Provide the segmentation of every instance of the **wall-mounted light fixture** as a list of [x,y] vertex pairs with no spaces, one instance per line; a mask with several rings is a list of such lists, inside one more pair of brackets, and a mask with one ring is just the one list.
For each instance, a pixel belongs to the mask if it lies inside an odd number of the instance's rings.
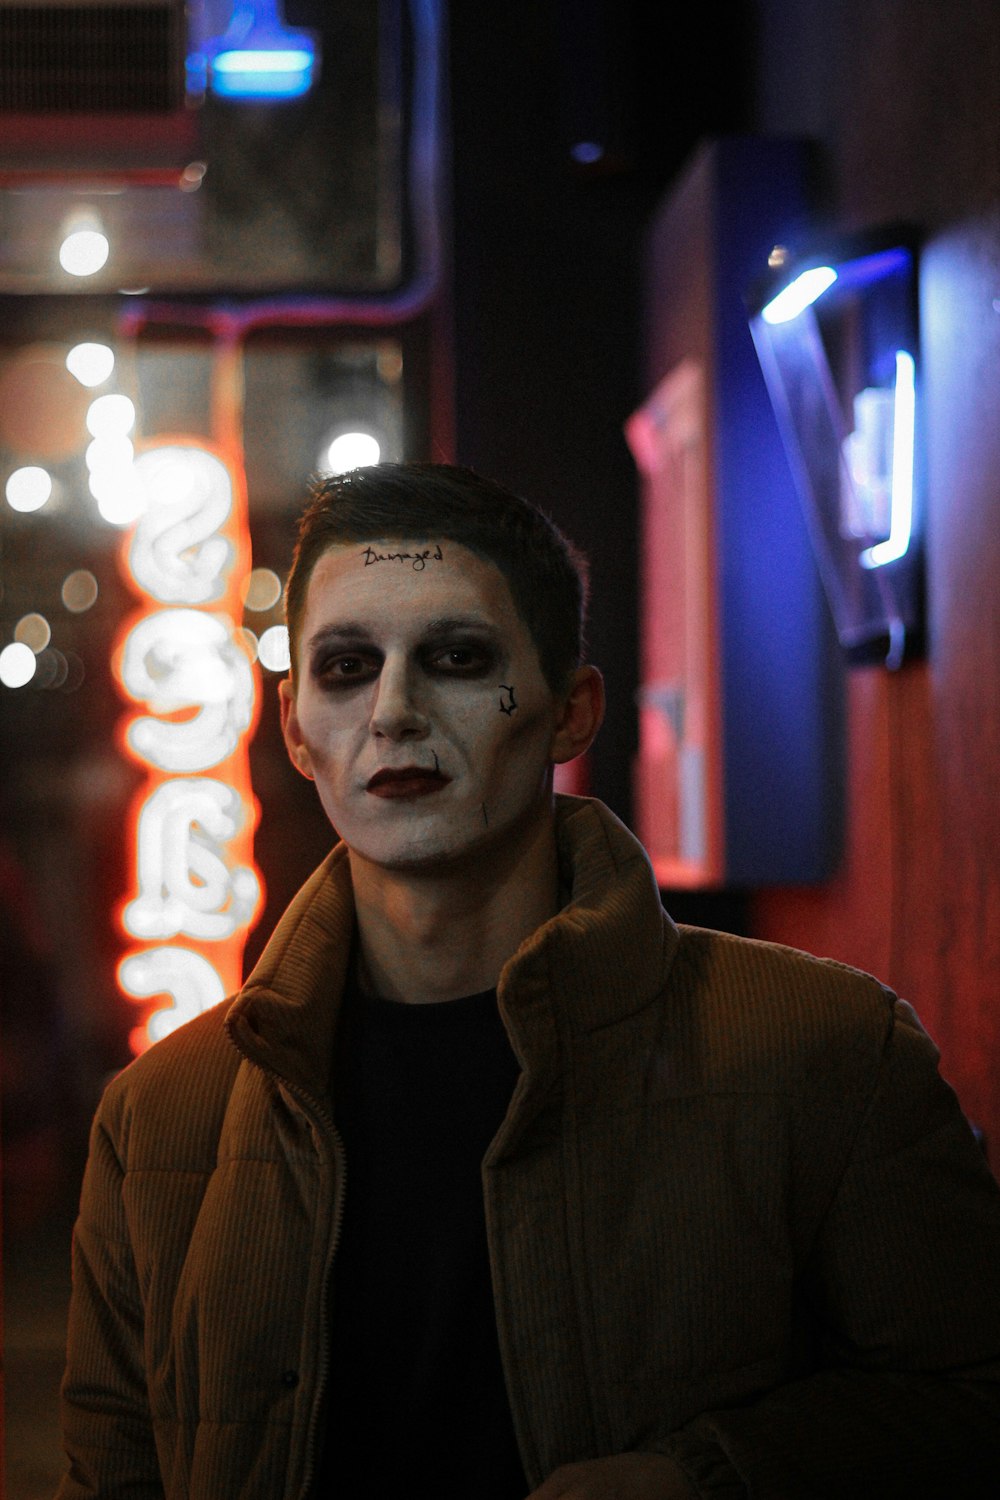
[[289,100],[300,97],[309,91],[317,77],[319,65],[319,44],[313,32],[290,28],[285,22],[280,0],[238,0],[227,28],[221,35],[206,42],[201,52],[188,60],[189,77],[203,74],[211,92],[221,98],[255,101]]
[[922,567],[919,494],[918,344],[914,239],[911,234],[895,231],[823,245],[804,255],[775,245],[768,260],[769,271],[749,295],[751,331],[802,502],[839,637],[850,661],[883,661],[894,668],[919,647],[922,634]]

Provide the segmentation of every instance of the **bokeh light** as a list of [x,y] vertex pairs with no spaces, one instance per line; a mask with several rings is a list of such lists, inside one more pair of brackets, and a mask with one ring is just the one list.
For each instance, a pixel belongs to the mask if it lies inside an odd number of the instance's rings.
[[21,617],[14,630],[15,641],[25,644],[38,656],[49,645],[51,638],[51,627],[45,617],[38,613],[33,612]]
[[68,675],[68,664],[64,655],[59,651],[52,648],[46,648],[36,656],[36,672],[34,683],[36,687],[49,690],[61,688],[66,682]]
[[86,449],[85,458],[88,469],[91,473],[128,469],[132,464],[134,457],[134,447],[130,439],[124,436],[103,436],[94,438]]
[[111,376],[115,365],[115,356],[113,350],[106,345],[95,342],[81,342],[70,349],[66,357],[66,367],[82,386],[92,388],[103,383]]
[[127,396],[120,394],[109,394],[97,398],[91,403],[86,416],[87,430],[96,438],[126,437],[134,426],[136,415],[135,406]]
[[59,261],[62,268],[70,274],[79,277],[91,276],[101,270],[109,258],[110,246],[108,239],[101,231],[91,228],[80,228],[65,236],[59,248]]
[[244,601],[247,609],[256,612],[264,612],[274,607],[281,598],[282,584],[277,574],[271,569],[260,567],[252,570],[246,582]]
[[201,186],[207,171],[207,166],[205,162],[196,160],[187,164],[181,174],[178,185],[182,191],[191,192],[197,191]]
[[0,650],[0,683],[10,688],[20,688],[30,682],[36,671],[36,656],[30,647],[21,642],[15,641]]
[[287,628],[283,625],[275,625],[264,631],[260,637],[258,645],[258,654],[261,664],[269,671],[277,673],[286,673],[290,666],[289,641]]
[[66,677],[59,685],[62,691],[69,693],[77,691],[83,684],[86,674],[84,664],[78,654],[72,651],[66,651],[64,658],[66,665]]
[[93,606],[98,596],[98,584],[94,574],[84,568],[70,573],[63,582],[61,592],[62,602],[67,610],[75,614],[82,613]]
[[26,513],[38,510],[48,501],[52,494],[53,488],[51,476],[45,469],[38,466],[24,466],[13,471],[8,478],[5,491],[7,500],[13,510]]
[[381,451],[379,441],[370,433],[358,430],[342,433],[330,443],[320,461],[320,467],[326,471],[335,474],[343,473],[355,468],[371,466],[378,463]]

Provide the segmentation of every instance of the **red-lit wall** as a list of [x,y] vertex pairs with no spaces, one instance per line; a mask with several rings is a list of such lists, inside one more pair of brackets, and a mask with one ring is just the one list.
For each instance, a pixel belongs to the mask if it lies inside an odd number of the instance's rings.
[[942,1066],[971,1118],[985,1131],[994,1171],[1000,1163],[1000,90],[1000,11],[993,0],[849,0],[758,0],[760,39],[756,128],[761,132],[810,136],[821,141],[828,170],[825,204],[832,223],[848,230],[900,218],[915,222],[926,234],[921,276],[924,441],[927,458],[928,650],[926,660],[895,675],[873,669],[851,671],[847,689],[846,849],[840,873],[822,888],[757,892],[749,906],[753,934],[839,958],[878,973],[914,1003],[942,1050]]

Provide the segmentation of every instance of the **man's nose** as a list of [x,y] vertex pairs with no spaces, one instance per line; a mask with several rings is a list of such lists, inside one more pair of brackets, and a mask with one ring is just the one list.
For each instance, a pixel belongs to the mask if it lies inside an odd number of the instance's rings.
[[414,670],[408,662],[386,659],[379,675],[370,723],[374,736],[394,740],[423,738],[429,731],[429,721],[421,708]]

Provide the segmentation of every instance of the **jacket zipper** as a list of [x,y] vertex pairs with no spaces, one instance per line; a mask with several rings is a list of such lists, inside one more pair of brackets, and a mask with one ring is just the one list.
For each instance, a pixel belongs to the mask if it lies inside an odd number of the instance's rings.
[[333,1147],[333,1158],[339,1158],[339,1185],[334,1197],[333,1216],[328,1242],[328,1248],[321,1281],[319,1312],[320,1359],[306,1442],[306,1467],[299,1493],[299,1500],[307,1500],[316,1469],[317,1430],[330,1364],[328,1300],[332,1266],[342,1230],[346,1189],[346,1153],[343,1140],[332,1117],[318,1100],[307,1091],[249,1056],[230,1033],[230,1041],[240,1055],[298,1101],[319,1133],[326,1135]]
[[306,1466],[299,1492],[299,1500],[307,1500],[316,1469],[319,1418],[323,1405],[330,1364],[329,1325],[329,1292],[333,1262],[342,1231],[346,1190],[346,1153],[342,1137],[333,1119],[317,1100],[296,1085],[272,1075],[312,1116],[316,1125],[325,1131],[333,1147],[333,1158],[339,1159],[339,1179],[334,1198],[333,1215],[320,1289],[319,1314],[319,1363],[306,1441]]

